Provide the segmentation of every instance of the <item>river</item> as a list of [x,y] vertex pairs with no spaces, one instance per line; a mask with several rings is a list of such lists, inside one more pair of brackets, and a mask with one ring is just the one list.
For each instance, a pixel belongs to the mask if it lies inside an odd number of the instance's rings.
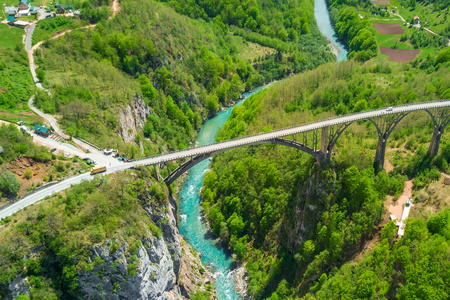
[[[235,288],[234,279],[233,275],[231,271],[233,260],[225,251],[216,245],[215,240],[208,238],[208,233],[205,226],[201,218],[201,208],[199,202],[199,193],[205,174],[210,166],[210,161],[206,159],[192,168],[189,173],[180,191],[179,198],[180,208],[179,206],[180,216],[179,228],[180,232],[195,249],[202,254],[202,262],[211,267],[216,276],[216,280],[214,284],[216,289],[216,295],[219,300],[231,299],[229,300],[241,299]],[[334,35],[335,33],[330,21],[329,14],[324,0],[315,0],[315,15],[321,32],[330,42],[337,51],[337,61],[345,60],[347,56],[347,52],[344,47],[337,39]],[[219,128],[223,126],[232,111],[232,106],[221,112],[215,117],[207,121],[203,126],[198,135],[197,142],[198,147],[215,142],[215,135]],[[244,100],[259,91],[265,87],[256,89],[251,93],[243,93],[243,100],[239,101],[235,106],[241,105]]]
[[[207,238],[207,231],[205,225],[201,219],[201,208],[199,202],[199,192],[206,172],[210,166],[210,160],[206,159],[192,168],[189,173],[182,187],[179,195],[180,203],[180,214],[179,231],[196,250],[202,254],[202,262],[206,265],[211,266],[216,276],[215,286],[216,290],[216,295],[219,300],[226,299],[241,299],[235,289],[234,278],[231,269],[233,259],[220,248],[216,246],[214,240]],[[215,117],[207,121],[203,126],[198,135],[197,142],[198,147],[215,141],[215,135],[218,130],[227,120],[231,112],[233,107],[229,107],[220,113]],[[243,100],[239,101],[235,106],[241,105],[244,100],[253,94],[258,92],[263,88],[257,88],[251,93],[243,93]]]
[[335,51],[334,51],[337,57],[337,61],[342,61],[347,59],[348,52],[345,47],[338,39],[335,31],[331,23],[329,12],[326,4],[326,0],[315,0],[314,14],[320,31],[328,40]]

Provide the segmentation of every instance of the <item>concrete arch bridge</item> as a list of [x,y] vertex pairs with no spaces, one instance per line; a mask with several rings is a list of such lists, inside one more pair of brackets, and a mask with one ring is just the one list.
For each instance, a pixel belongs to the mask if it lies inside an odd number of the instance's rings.
[[[374,161],[382,167],[388,138],[397,124],[411,112],[420,111],[425,111],[431,118],[434,128],[428,152],[431,155],[437,155],[441,137],[445,128],[450,122],[450,99],[432,102],[412,104],[380,109],[352,114],[312,123],[236,139],[159,155],[114,166],[108,168],[106,174],[113,173],[136,167],[154,165],[156,174],[156,165],[168,165],[168,162],[189,158],[164,179],[165,183],[169,185],[181,175],[200,162],[214,155],[228,150],[250,145],[275,144],[296,148],[313,156],[321,163],[327,163],[330,159],[333,148],[340,135],[354,122],[361,120],[368,120],[375,125],[378,136],[378,143]],[[44,188],[0,210],[0,220],[11,215],[20,210],[55,193],[68,188],[85,180],[91,180],[95,177],[88,173],[78,175]],[[294,138],[288,141],[289,136]]]
[[[333,148],[341,134],[355,121],[366,120],[374,124],[378,135],[378,142],[374,162],[383,167],[387,142],[390,135],[398,123],[409,114],[416,111],[424,111],[430,116],[434,129],[428,152],[431,155],[437,155],[441,137],[444,130],[450,121],[450,99],[437,101],[404,105],[361,112],[279,130],[235,139],[212,144],[178,151],[133,161],[127,165],[131,167],[164,164],[168,167],[168,162],[188,158],[190,158],[172,172],[168,169],[169,175],[164,180],[168,186],[185,172],[200,162],[216,154],[243,146],[267,144],[274,144],[292,147],[305,152],[313,156],[321,163],[329,162]],[[293,136],[292,140],[285,139],[288,136]]]

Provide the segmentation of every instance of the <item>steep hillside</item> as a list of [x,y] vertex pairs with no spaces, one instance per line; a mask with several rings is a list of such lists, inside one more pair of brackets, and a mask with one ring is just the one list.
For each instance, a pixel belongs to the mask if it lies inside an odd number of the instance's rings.
[[[303,295],[309,291],[317,291],[326,278],[365,247],[365,243],[377,234],[380,222],[385,219],[383,206],[387,195],[398,197],[403,189],[403,180],[415,177],[422,188],[440,177],[439,170],[448,173],[448,157],[449,133],[444,131],[440,155],[431,158],[425,153],[432,136],[431,120],[426,113],[415,113],[405,118],[396,128],[388,141],[388,148],[395,148],[389,159],[393,166],[393,171],[375,173],[372,166],[377,140],[375,128],[370,122],[360,122],[352,125],[342,134],[333,150],[334,154],[329,165],[320,166],[314,163],[314,159],[305,153],[282,146],[254,146],[230,151],[213,158],[213,170],[206,175],[202,192],[203,204],[213,231],[225,241],[241,260],[246,261],[249,278],[248,292],[254,297],[275,299]],[[347,113],[388,106],[445,98],[450,88],[449,63],[433,66],[431,73],[409,65],[391,64],[379,59],[362,64],[351,61],[327,65],[284,81],[250,98],[241,106],[236,108],[218,136],[219,140],[296,125]],[[424,60],[413,63],[428,68],[430,61]],[[402,149],[408,149],[414,155],[401,155]],[[319,284],[313,283],[321,277]]]
[[[163,183],[156,183],[146,169],[142,169],[107,177],[106,181],[97,179],[73,187],[64,193],[55,196],[3,220],[0,230],[0,238],[2,246],[0,250],[0,294],[3,299],[12,299],[20,295],[27,295],[32,299],[64,299],[105,297],[109,299],[179,299],[182,295],[187,297],[193,292],[212,292],[212,286],[208,285],[196,286],[200,282],[212,281],[211,273],[205,272],[197,255],[182,239],[176,227],[176,205],[173,200],[169,200],[167,190]],[[181,255],[186,252],[192,255]]]
[[[51,97],[44,93],[39,93],[35,103],[46,112],[63,115],[61,121],[68,133],[85,138],[103,146],[113,146],[134,157],[158,153],[167,147],[172,150],[186,147],[193,139],[205,118],[215,114],[221,106],[226,106],[237,100],[242,92],[269,81],[287,76],[293,71],[311,68],[332,59],[332,55],[325,54],[326,48],[322,48],[314,57],[320,58],[312,64],[306,59],[295,60],[297,55],[268,54],[257,58],[255,62],[243,61],[238,58],[239,51],[248,51],[248,42],[228,34],[228,30],[214,23],[191,19],[180,15],[165,5],[151,1],[134,0],[121,3],[121,12],[111,19],[100,21],[95,28],[74,31],[54,40],[49,41],[36,51],[37,63],[44,72],[45,85],[51,89]],[[135,99],[142,99],[147,107],[131,117],[126,111],[133,108]],[[139,126],[128,126],[127,123],[135,123]],[[319,44],[326,45],[322,39]],[[123,140],[130,143],[124,145]]]

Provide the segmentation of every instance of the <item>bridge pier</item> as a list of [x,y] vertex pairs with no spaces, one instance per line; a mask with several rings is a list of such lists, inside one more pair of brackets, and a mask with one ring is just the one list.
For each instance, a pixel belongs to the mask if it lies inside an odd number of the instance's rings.
[[153,165],[155,176],[156,181],[159,181],[159,177],[156,169],[156,165],[155,164]]
[[378,141],[376,152],[374,160],[374,165],[376,170],[378,171],[383,169],[384,165],[386,148],[387,144],[387,137],[381,136]]
[[428,153],[429,155],[434,156],[438,154],[440,143],[440,141],[442,134],[441,128],[437,127],[435,127],[433,133],[432,139],[429,146]]
[[371,122],[375,125],[378,135],[378,142],[375,156],[374,161],[374,166],[376,171],[382,170],[384,166],[385,154],[387,143],[388,138],[397,124],[407,115],[410,113],[408,112],[403,112],[398,114],[392,115],[388,115],[377,118],[375,122],[373,119],[366,119]]
[[441,137],[445,128],[450,122],[450,110],[447,108],[443,109],[425,110],[431,117],[433,122],[434,127],[433,134],[428,150],[428,154],[433,156],[438,154],[440,143]]

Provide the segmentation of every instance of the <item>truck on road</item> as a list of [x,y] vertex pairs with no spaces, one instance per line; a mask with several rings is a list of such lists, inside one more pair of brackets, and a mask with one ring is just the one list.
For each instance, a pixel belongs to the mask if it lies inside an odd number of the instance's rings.
[[106,170],[106,166],[102,165],[104,166],[98,166],[91,168],[91,175],[97,174],[98,173],[105,172]]

